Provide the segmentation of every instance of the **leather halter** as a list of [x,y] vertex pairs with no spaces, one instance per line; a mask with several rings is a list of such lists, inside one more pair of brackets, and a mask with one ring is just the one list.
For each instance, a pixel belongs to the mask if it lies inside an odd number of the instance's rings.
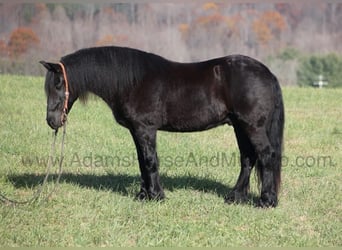
[[63,63],[59,62],[58,64],[61,66],[64,79],[65,83],[65,97],[61,119],[62,125],[64,124],[67,118],[68,105],[69,97],[69,86],[66,71],[64,66]]

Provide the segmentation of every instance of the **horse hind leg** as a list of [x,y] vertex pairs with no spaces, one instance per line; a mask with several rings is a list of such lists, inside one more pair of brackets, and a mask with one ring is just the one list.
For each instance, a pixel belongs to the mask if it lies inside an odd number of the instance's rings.
[[256,167],[259,179],[261,182],[261,195],[259,201],[257,205],[261,207],[273,207],[277,206],[278,202],[278,197],[277,199],[278,192],[278,188],[280,180],[280,168],[278,159],[278,155],[275,149],[271,144],[266,132],[264,129],[260,129],[253,132],[250,137],[255,149],[258,156]]
[[250,125],[254,123],[247,122],[244,120],[233,117],[233,124],[240,151],[241,163],[241,170],[238,180],[231,193],[226,196],[225,200],[227,203],[236,202],[247,200],[247,193],[249,185],[249,179],[251,171],[254,165],[256,166],[256,170],[261,184],[261,195],[257,205],[261,207],[273,207],[277,206],[278,200],[278,191],[280,182],[281,160],[281,139],[278,134],[271,130],[277,130],[277,127],[271,127],[268,134],[267,131],[266,122],[262,125],[258,124]]
[[226,203],[242,203],[248,201],[248,195],[251,171],[255,164],[257,159],[257,156],[253,146],[250,140],[243,129],[239,125],[235,124],[234,129],[238,144],[240,152],[240,157],[241,167],[239,176],[237,181],[232,191],[226,195],[225,200]]

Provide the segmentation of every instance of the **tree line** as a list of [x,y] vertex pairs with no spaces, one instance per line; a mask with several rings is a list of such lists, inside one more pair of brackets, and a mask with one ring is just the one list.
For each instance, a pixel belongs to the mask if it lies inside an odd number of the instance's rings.
[[[321,2],[287,3],[219,3],[213,2],[169,3],[135,3],[78,4],[24,3],[18,4],[9,2],[0,4],[0,72],[7,73],[41,75],[43,71],[37,62],[42,59],[57,60],[62,56],[84,47],[112,45],[132,47],[152,52],[173,60],[186,62],[202,60],[236,53],[248,55],[268,63],[278,76],[283,84],[297,84],[299,79],[304,79],[297,73],[305,57],[312,55],[318,58],[332,53],[339,61],[342,50],[342,30],[340,26],[342,22],[342,4]],[[299,51],[289,59],[283,60],[283,55],[292,50]]]

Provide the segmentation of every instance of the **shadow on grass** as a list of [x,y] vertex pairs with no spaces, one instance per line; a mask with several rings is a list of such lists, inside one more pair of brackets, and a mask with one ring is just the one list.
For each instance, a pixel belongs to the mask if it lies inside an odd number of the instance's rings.
[[[126,196],[132,195],[132,185],[137,193],[141,177],[124,174],[111,174],[101,175],[83,174],[63,173],[60,180],[60,183],[68,183],[77,185],[81,187],[91,188],[99,190],[109,190],[120,194]],[[230,187],[214,180],[192,176],[180,176],[172,177],[165,175],[161,175],[161,183],[166,191],[173,191],[177,189],[193,189],[202,192],[215,193],[222,198],[232,190],[232,187]],[[25,174],[20,175],[14,175],[8,176],[8,180],[17,188],[34,187],[40,185],[45,175]],[[249,199],[252,203],[256,204],[257,198],[254,194],[250,194]],[[57,176],[56,174],[51,174],[49,180],[51,182],[56,180]]]

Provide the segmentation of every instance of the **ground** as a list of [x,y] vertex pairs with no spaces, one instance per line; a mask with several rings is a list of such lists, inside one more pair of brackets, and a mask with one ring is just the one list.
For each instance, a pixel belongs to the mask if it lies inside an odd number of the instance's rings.
[[[65,149],[64,170],[60,185],[48,202],[38,202],[31,205],[13,207],[0,204],[0,246],[342,246],[341,202],[342,124],[341,89],[283,88],[286,119],[282,182],[278,207],[274,209],[261,209],[254,207],[253,201],[258,195],[256,180],[252,175],[250,203],[243,205],[225,205],[223,196],[234,186],[239,172],[239,154],[232,127],[224,126],[204,132],[183,134],[160,132],[158,136],[158,153],[160,160],[161,183],[164,187],[167,198],[164,202],[139,202],[134,200],[134,196],[139,189],[139,174],[134,145],[128,131],[114,122],[109,108],[101,101],[94,98],[85,106],[76,102],[69,116]],[[13,198],[22,199],[30,197],[44,177],[46,163],[52,139],[52,132],[45,122],[46,99],[43,88],[44,78],[0,75],[0,115],[0,191]],[[51,179],[46,187],[50,191],[54,187]],[[57,143],[62,139],[60,132]],[[52,171],[57,171],[57,165]]]

